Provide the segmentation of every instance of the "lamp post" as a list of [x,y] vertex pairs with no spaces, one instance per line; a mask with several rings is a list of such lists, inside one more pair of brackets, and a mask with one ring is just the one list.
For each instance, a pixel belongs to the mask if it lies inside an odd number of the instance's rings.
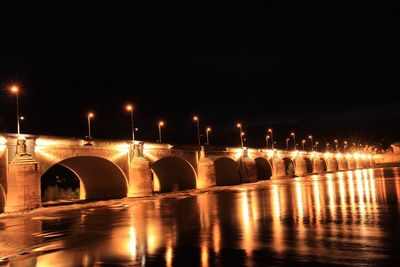
[[242,128],[242,124],[241,123],[237,123],[237,128],[239,128],[240,132],[240,137],[241,147],[243,148],[244,146],[243,141],[243,137],[244,133]]
[[347,151],[347,147],[348,143],[347,141],[344,141],[344,145],[343,152],[346,152]]
[[291,136],[293,136],[294,144],[294,151],[298,150],[297,149],[296,144],[296,139],[294,131],[293,133],[292,131]]
[[271,142],[272,150],[274,150],[274,144],[273,133],[273,129],[271,128],[269,128],[268,131],[271,135]]
[[288,143],[290,139],[288,138],[286,138],[286,151],[288,151]]
[[87,115],[88,125],[88,139],[92,139],[91,132],[91,119],[94,118],[94,114],[93,112],[89,112]]
[[318,146],[319,142],[317,140],[315,143],[315,150],[318,151]]
[[338,147],[338,140],[336,139],[334,140],[335,144],[336,152],[339,152]]
[[197,127],[197,133],[198,145],[201,146],[200,131],[199,118],[198,116],[194,116],[193,119],[194,122],[195,120]]
[[326,151],[330,151],[330,143],[326,143],[325,151],[326,149]]
[[126,106],[126,111],[128,111],[130,113],[131,123],[132,138],[132,142],[136,141],[135,140],[134,125],[133,109],[133,105],[129,104],[127,105]]
[[207,127],[206,130],[206,136],[207,146],[211,145],[210,144],[209,139],[209,134],[212,130],[211,127]]
[[313,136],[311,135],[310,134],[308,138],[310,139],[311,143],[311,147],[312,149],[310,150],[314,151],[313,140]]
[[266,135],[266,144],[268,150],[269,148],[269,143],[270,135]]
[[305,146],[306,140],[303,139],[302,142],[302,150],[305,151]]
[[159,121],[158,125],[159,137],[159,142],[162,143],[162,127],[164,126],[164,122],[163,121]]
[[17,129],[18,139],[20,135],[20,123],[19,106],[19,92],[20,90],[18,86],[16,85],[14,85],[10,87],[10,92],[16,96],[16,111],[17,125]]

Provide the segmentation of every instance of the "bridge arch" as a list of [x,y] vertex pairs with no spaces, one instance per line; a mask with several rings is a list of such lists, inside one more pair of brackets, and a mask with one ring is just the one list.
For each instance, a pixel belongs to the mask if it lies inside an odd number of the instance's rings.
[[3,188],[1,184],[0,185],[0,213],[4,212],[5,203],[6,199],[6,196]]
[[255,159],[257,175],[257,180],[269,180],[272,175],[272,169],[271,165],[268,160],[262,157],[260,157]]
[[241,183],[241,179],[239,167],[236,161],[231,158],[227,157],[223,157],[219,158],[214,161],[216,180],[216,184],[219,185],[234,185],[239,184]]
[[[123,198],[127,196],[128,188],[128,183],[126,177],[121,169],[114,163],[104,158],[93,156],[77,156],[75,157],[67,158],[53,165],[53,166],[58,165],[62,166],[73,172],[80,181],[81,199],[95,200],[106,199]],[[48,168],[41,176],[42,178],[51,168]]]
[[292,160],[292,159],[286,157],[284,158],[283,159],[285,165],[286,175],[291,176],[295,176],[295,166],[293,161]]
[[160,159],[151,164],[151,168],[153,172],[153,183],[158,184],[159,188],[156,188],[161,192],[170,192],[176,189],[181,190],[192,189],[196,188],[197,181],[197,177],[196,173],[194,169],[190,163],[184,159],[177,157],[167,157]]

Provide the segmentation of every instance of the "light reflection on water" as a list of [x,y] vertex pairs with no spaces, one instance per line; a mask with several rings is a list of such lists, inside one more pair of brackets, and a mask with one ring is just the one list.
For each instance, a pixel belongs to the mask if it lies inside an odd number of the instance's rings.
[[0,257],[14,255],[5,265],[46,266],[89,266],[106,264],[129,265],[194,266],[280,264],[291,264],[295,263],[320,264],[326,263],[359,265],[364,264],[392,264],[399,261],[400,241],[399,213],[400,195],[400,168],[387,169],[347,171],[321,176],[317,175],[287,180],[270,181],[208,190],[173,194],[168,197],[116,201],[109,207],[86,208],[71,210],[47,210],[18,217],[6,218],[0,222]]

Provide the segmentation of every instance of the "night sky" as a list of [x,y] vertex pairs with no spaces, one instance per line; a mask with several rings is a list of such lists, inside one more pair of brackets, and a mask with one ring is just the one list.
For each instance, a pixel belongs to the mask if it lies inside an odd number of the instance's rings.
[[156,142],[158,136],[157,120],[165,119],[164,140],[171,143],[188,144],[196,142],[196,129],[192,119],[193,114],[199,114],[202,128],[209,125],[213,128],[211,143],[218,145],[239,145],[239,135],[235,125],[238,120],[244,124],[248,146],[263,146],[266,128],[275,128],[275,136],[281,148],[290,131],[295,130],[299,142],[311,132],[318,141],[325,142],[336,138],[373,143],[382,142],[385,146],[400,139],[400,100],[398,96],[400,65],[400,49],[398,8],[380,4],[370,5],[290,4],[285,2],[278,5],[273,4],[263,7],[187,8],[185,12],[169,7],[175,12],[168,12],[159,7],[154,13],[133,9],[131,13],[123,8],[102,7],[101,11],[88,13],[82,11],[55,13],[46,16],[19,14],[22,19],[6,25],[0,47],[0,132],[15,132],[15,99],[5,90],[13,81],[21,85],[23,91],[20,96],[21,112],[26,118],[22,123],[22,132],[27,133],[82,137],[86,135],[86,112],[93,111],[97,114],[93,122],[93,134],[95,138],[130,138],[130,119],[122,107],[127,101],[135,104],[135,124],[139,128],[138,139]]

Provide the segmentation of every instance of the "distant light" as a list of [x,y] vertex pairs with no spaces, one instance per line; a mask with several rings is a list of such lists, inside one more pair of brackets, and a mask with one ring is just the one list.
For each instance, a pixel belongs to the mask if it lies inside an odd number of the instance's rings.
[[194,116],[193,119],[194,121],[198,121],[199,120],[198,116]]
[[211,132],[212,128],[211,130],[211,127],[207,127],[206,131],[209,132]]
[[237,123],[237,127],[239,128],[242,127],[241,123]]
[[10,87],[11,94],[12,93],[17,94],[19,91],[19,87],[16,85],[14,85]]
[[127,104],[129,105],[126,105],[126,110],[128,111],[132,111],[133,110],[133,106],[131,104]]
[[20,120],[24,120],[25,119],[24,116],[20,116]]
[[91,118],[95,117],[94,116],[94,113],[90,112],[89,114],[88,112],[88,117]]
[[164,121],[160,121],[159,124],[159,126],[164,126]]

